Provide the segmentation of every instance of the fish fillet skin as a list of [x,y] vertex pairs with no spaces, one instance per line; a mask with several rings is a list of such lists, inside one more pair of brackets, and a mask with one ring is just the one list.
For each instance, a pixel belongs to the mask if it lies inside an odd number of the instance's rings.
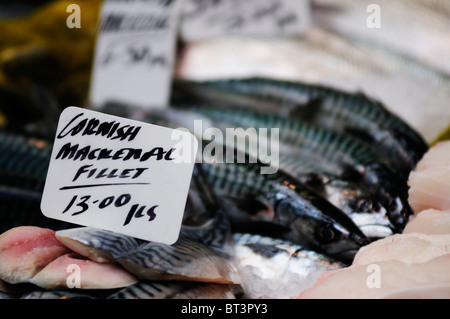
[[427,209],[432,209],[445,210],[450,209],[450,198],[448,195],[450,192],[450,166],[444,167],[438,166],[440,167],[433,167],[423,171],[413,171],[409,177],[409,183],[410,187],[409,192],[409,202],[413,210],[416,214]]
[[443,142],[439,142],[428,150],[417,164],[415,169],[410,174],[408,180],[409,189],[408,198],[410,205],[415,214],[419,214],[421,212],[429,209],[446,210],[450,210],[450,197],[447,195],[450,194],[450,140]]
[[430,168],[437,166],[450,166],[450,141],[442,141],[437,143],[426,153],[424,155],[421,161],[418,162],[416,166],[416,171],[423,171]]
[[126,287],[137,282],[137,278],[119,266],[115,264],[100,263],[83,258],[75,253],[69,253],[61,256],[54,260],[28,281],[45,289],[69,288],[90,289],[110,289]]
[[70,238],[64,237],[59,235],[59,232],[56,232],[56,238],[66,247],[67,247],[83,256],[87,257],[93,261],[100,263],[112,263],[116,261],[114,259],[109,252],[104,251],[90,247]]
[[69,248],[86,257],[97,262],[105,263],[117,262],[131,273],[142,279],[153,280],[183,280],[234,284],[240,281],[239,275],[233,260],[228,256],[224,256],[201,244],[185,238],[180,238],[172,245],[153,242],[139,241],[132,237],[91,227],[81,227],[67,230],[61,230],[56,233],[57,239]]
[[[377,262],[375,268],[371,268],[366,265],[352,266],[321,275],[313,287],[301,293],[297,298],[304,299],[368,299],[388,297],[390,293],[398,293],[401,289],[403,296],[408,297],[407,291],[409,290],[417,292],[418,290],[437,285],[450,285],[450,272],[446,271],[450,268],[450,254],[446,254],[424,263],[418,263],[410,264],[393,260]],[[435,296],[437,290],[430,290],[428,295],[422,290],[421,298],[430,298]]]
[[416,233],[411,233],[407,234],[397,234],[375,241],[370,244],[363,247],[359,250],[355,256],[352,266],[358,266],[367,265],[384,261],[394,260],[403,262],[408,264],[417,263],[423,263],[440,256],[450,253],[450,234],[438,235],[431,235]]
[[20,226],[9,230],[0,235],[0,278],[6,282],[11,283],[18,283],[27,281],[52,261],[62,255],[71,252],[55,238],[55,232],[50,229],[31,226]]
[[431,235],[450,234],[450,209],[444,211],[433,209],[427,209],[416,215],[409,221],[404,230],[402,234],[415,233],[419,233]]

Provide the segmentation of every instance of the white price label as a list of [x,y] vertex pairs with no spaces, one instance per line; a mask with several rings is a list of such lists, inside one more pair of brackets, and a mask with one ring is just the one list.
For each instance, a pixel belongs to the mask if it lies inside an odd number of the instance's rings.
[[176,0],[105,0],[102,6],[91,81],[90,94],[90,103],[93,107],[100,108],[106,103],[113,101],[144,108],[159,107],[165,107],[169,99],[175,54],[180,1]]
[[303,33],[310,24],[310,13],[309,0],[221,0],[186,0],[183,7],[181,26],[181,38],[187,42],[199,40],[224,34],[259,35],[297,35]]
[[80,225],[96,227],[129,235],[134,237],[157,242],[172,244],[178,239],[198,146],[197,140],[191,133],[127,119],[77,107],[69,107],[62,112],[58,126],[41,203],[41,209],[44,215],[48,217]]

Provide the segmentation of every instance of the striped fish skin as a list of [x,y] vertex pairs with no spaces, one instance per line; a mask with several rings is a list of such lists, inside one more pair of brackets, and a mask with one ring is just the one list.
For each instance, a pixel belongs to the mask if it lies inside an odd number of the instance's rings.
[[40,208],[41,198],[51,154],[51,145],[47,142],[41,139],[31,138],[24,135],[3,130],[0,130],[0,233],[14,227],[25,225],[31,225],[55,229],[60,229],[72,227],[71,224],[48,218],[41,213]]
[[225,283],[235,283],[239,281],[234,266],[230,261],[203,245],[192,241],[179,238],[175,244],[169,245],[151,242],[141,245],[134,250],[124,255],[117,260],[121,264],[128,270],[143,279],[156,280],[164,279]]
[[37,291],[34,291],[23,294],[19,299],[97,299],[101,297],[95,296],[86,292],[57,290],[41,290]]
[[285,116],[292,116],[336,130],[340,130],[359,138],[363,137],[365,141],[369,141],[382,154],[405,176],[412,169],[429,147],[421,136],[405,122],[389,111],[380,103],[360,93],[348,93],[328,87],[315,85],[299,82],[276,80],[254,77],[255,78],[234,79],[198,82],[185,80],[176,82],[174,87],[198,102],[196,95],[207,101],[213,96],[216,103],[219,98],[228,104],[236,104],[261,109]]
[[[356,217],[355,219],[364,224],[356,224],[367,230],[371,229],[366,235],[371,238],[376,238],[383,237],[394,232],[396,228],[385,218],[386,211],[378,200],[371,196],[369,192],[360,188],[355,184],[343,180],[334,174],[332,175],[321,167],[316,159],[308,162],[297,160],[298,154],[294,153],[291,146],[288,151],[282,150],[279,155],[279,164],[280,168],[307,185],[310,186],[317,192],[346,213]],[[195,133],[194,124],[194,120],[201,120],[204,127],[213,127],[218,124],[201,112],[194,110],[188,110],[172,107],[161,111],[155,110],[146,113],[145,120],[154,123],[163,124],[170,127],[181,127],[186,128]],[[128,108],[126,113],[122,113],[118,105],[110,105],[109,110],[115,112],[124,116],[133,117]],[[244,152],[248,152],[254,158],[258,158],[258,146],[243,149]],[[230,124],[219,123],[224,127],[221,128],[223,132]],[[187,210],[185,213],[189,214],[189,197],[188,200]],[[337,170],[340,169],[332,163],[332,167]],[[358,213],[362,213],[364,217],[356,216]],[[268,162],[266,159],[262,158],[262,162]],[[197,136],[201,141],[203,136]],[[192,192],[192,185],[191,183],[190,195]],[[195,216],[197,216],[198,210],[194,209],[196,212]],[[208,144],[211,141],[203,141]],[[225,208],[227,204],[221,206]],[[202,183],[208,183],[203,180]]]
[[82,227],[65,230],[57,231],[55,235],[62,243],[71,249],[93,260],[101,262],[118,262],[126,269],[142,279],[157,280],[194,280],[199,281],[233,283],[239,280],[232,260],[199,243],[180,237],[176,243],[172,245],[145,241],[121,234],[91,227]]
[[145,241],[121,234],[92,227],[77,227],[72,229],[62,230],[58,230],[55,234],[56,238],[66,246],[70,246],[71,249],[90,259],[101,263],[104,262],[113,262],[121,257],[125,253],[138,247],[145,242]]
[[[51,145],[42,140],[33,139],[17,134],[0,130],[0,173],[2,177],[2,185],[7,179],[10,186],[25,187],[31,190],[42,190],[46,176],[51,153]],[[10,178],[6,179],[8,175]]]
[[0,300],[5,299],[17,299],[16,296],[6,293],[0,291]]
[[281,226],[285,228],[280,236],[312,249],[316,249],[336,258],[347,262],[352,259],[355,252],[362,246],[368,243],[368,239],[346,214],[317,194],[287,175],[279,171],[275,174],[260,175],[260,166],[252,163],[213,163],[205,165],[205,171],[208,175],[210,181],[219,196],[244,201],[251,199],[257,199],[271,209],[258,216],[253,217],[253,220],[270,222],[274,227]]
[[108,296],[107,299],[236,299],[235,291],[232,286],[221,284],[202,283],[186,282],[178,282],[174,281],[168,282],[163,281],[159,282],[141,281],[140,282],[125,288]]
[[[206,152],[203,152],[203,168],[218,197],[233,196],[233,190],[245,190],[246,193],[237,194],[245,201],[258,195],[271,207],[277,207],[275,215],[269,217],[269,223],[280,225],[284,232],[289,231],[285,236],[293,236],[295,241],[299,241],[303,244],[318,247],[333,255],[339,255],[346,260],[350,260],[357,249],[368,242],[367,238],[346,214],[320,196],[289,176],[281,172],[271,175],[259,175],[261,166],[247,162],[243,164],[228,164],[223,167],[221,163],[207,164],[214,162],[214,159],[205,159]],[[199,113],[179,112],[169,107],[165,112],[157,112],[156,117],[154,112],[147,112],[144,116],[141,112],[136,115],[142,120],[155,124],[163,123],[171,128],[182,127],[193,130],[193,119],[208,119]],[[225,182],[224,176],[234,176],[238,178],[232,183],[233,189],[223,189],[221,183]],[[240,175],[236,174],[235,170],[240,171]]]
[[239,261],[238,265],[241,271],[242,277],[242,285],[244,293],[244,298],[292,298],[313,285],[318,276],[327,271],[342,269],[345,265],[336,261],[329,257],[311,250],[306,249],[300,245],[296,245],[291,242],[277,239],[269,237],[246,233],[235,233],[233,237],[236,247],[236,254]]
[[226,208],[223,204],[217,197],[200,163],[194,165],[193,175],[189,190],[180,233],[182,237],[202,244],[218,253],[229,257],[233,255],[232,249],[231,226],[226,212]]
[[[397,232],[402,230],[412,212],[407,201],[407,183],[385,164],[379,156],[363,143],[349,136],[315,125],[288,118],[241,107],[236,107],[224,109],[215,106],[196,105],[176,107],[182,110],[187,109],[208,116],[217,122],[219,126],[251,128],[280,128],[280,142],[289,147],[288,155],[283,154],[284,150],[280,147],[280,160],[281,168],[287,170],[289,174],[296,176],[304,172],[305,166],[309,165],[316,172],[322,172],[332,179],[337,177],[350,182],[356,182],[369,192],[374,202],[380,202],[386,211],[389,219]],[[300,163],[292,163],[295,158]]]

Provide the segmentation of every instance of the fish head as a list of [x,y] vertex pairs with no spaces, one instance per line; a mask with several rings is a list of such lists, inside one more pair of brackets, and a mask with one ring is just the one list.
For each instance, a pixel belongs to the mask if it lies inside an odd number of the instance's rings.
[[369,184],[374,186],[374,196],[377,201],[379,201],[386,211],[386,215],[393,226],[395,232],[401,232],[404,228],[410,217],[413,213],[408,201],[408,189],[406,181],[403,179],[387,166],[380,163],[375,163],[366,169],[365,178],[368,183]]
[[423,137],[405,123],[403,127],[397,127],[392,130],[392,132],[396,140],[400,142],[404,149],[408,150],[407,154],[412,164],[411,170],[415,165],[423,156],[429,149],[427,142],[423,138]]
[[303,197],[301,200],[288,197],[280,198],[275,207],[275,221],[290,225],[291,233],[285,238],[303,245],[308,248],[315,249],[345,263],[351,262],[354,256],[359,249],[370,242],[368,238],[350,218],[348,215],[321,197],[316,197],[312,196],[305,201]]
[[328,193],[331,187],[335,188],[332,196],[328,196],[331,203],[343,210],[362,231],[366,236],[372,240],[386,237],[394,233],[395,228],[387,216],[387,211],[380,201],[369,193],[361,188],[347,184],[343,185],[336,185],[327,188]]
[[320,251],[344,263],[350,264],[358,251],[362,246],[367,245],[370,241],[361,230],[352,230],[347,227],[344,228],[342,224],[338,224],[333,220],[328,221],[323,221],[317,224],[314,230],[315,239]]

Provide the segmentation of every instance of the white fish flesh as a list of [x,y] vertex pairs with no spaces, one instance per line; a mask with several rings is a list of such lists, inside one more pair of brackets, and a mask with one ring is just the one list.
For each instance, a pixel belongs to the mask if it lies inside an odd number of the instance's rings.
[[[450,31],[449,16],[427,8],[416,1],[392,0],[379,0],[375,2],[368,0],[315,0],[313,8],[314,19],[317,24],[334,30],[346,37],[366,40],[380,47],[385,47],[412,57],[420,61],[450,74],[450,61],[447,56],[450,51],[450,43],[448,35]],[[377,4],[375,9],[372,5]]]
[[[373,266],[368,265],[352,266],[343,269],[325,273],[319,278],[314,286],[297,296],[302,299],[364,299],[402,296],[407,297],[412,295],[417,296],[418,292],[422,291],[421,298],[435,298],[437,292],[443,293],[438,297],[448,299],[450,296],[448,287],[450,284],[450,273],[448,270],[450,266],[450,254],[446,254],[424,263],[415,263],[411,264],[393,260],[377,262],[375,268],[368,268]],[[425,293],[427,288],[430,294]]]
[[403,234],[414,233],[419,233],[432,235],[445,234],[450,234],[450,210],[442,211],[431,209],[427,209],[414,216],[412,220],[408,223],[403,231]]
[[412,171],[409,177],[408,184],[410,186],[409,193],[409,202],[412,209],[417,214],[424,210],[429,209],[446,210],[450,209],[450,141],[445,141],[437,144],[430,148],[417,165],[416,169]]
[[9,230],[0,235],[0,280],[10,283],[24,282],[30,279],[46,266],[50,262],[62,255],[71,252],[67,248],[60,243],[55,237],[55,232],[49,229],[32,226],[21,226]]
[[[63,255],[54,260],[29,280],[29,282],[46,289],[68,288],[91,289],[111,289],[129,286],[136,283],[138,279],[119,265],[110,263],[99,263],[82,257],[77,254],[73,253]],[[74,279],[72,283],[71,279],[72,271],[77,271],[79,275],[79,283]],[[69,284],[75,287],[68,287]]]
[[367,265],[382,261],[395,260],[410,264],[415,263],[424,263],[434,258],[450,253],[450,234],[438,235],[429,235],[417,233],[410,233],[408,234],[397,234],[375,241],[368,245],[361,248],[355,256],[352,266]]

